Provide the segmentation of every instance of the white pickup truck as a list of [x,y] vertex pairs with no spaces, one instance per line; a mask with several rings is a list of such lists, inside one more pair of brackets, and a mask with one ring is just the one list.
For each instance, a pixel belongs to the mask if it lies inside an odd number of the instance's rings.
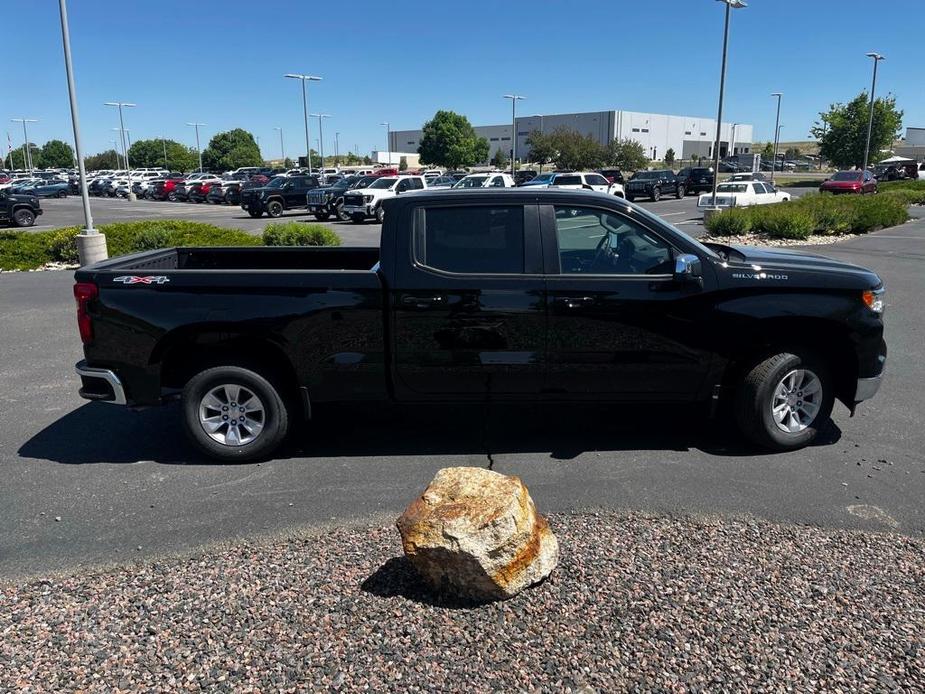
[[698,208],[715,207],[726,208],[787,202],[791,200],[791,194],[776,189],[772,184],[759,181],[738,181],[718,184],[716,198],[714,204],[712,192],[701,194],[698,199]]
[[379,178],[368,187],[363,189],[348,191],[344,196],[343,212],[350,217],[354,223],[361,223],[371,217],[381,224],[384,219],[384,211],[381,205],[383,200],[407,192],[418,190],[423,190],[427,187],[425,179],[421,176],[399,175],[401,176],[384,176]]

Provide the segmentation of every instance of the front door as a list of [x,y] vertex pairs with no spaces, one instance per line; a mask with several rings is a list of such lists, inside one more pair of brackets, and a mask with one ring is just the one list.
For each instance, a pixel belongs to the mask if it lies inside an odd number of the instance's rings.
[[396,390],[402,400],[447,396],[477,399],[536,396],[541,392],[544,374],[546,311],[536,205],[507,202],[457,205],[429,205],[424,201],[406,211],[413,233],[410,264],[391,291]]
[[544,242],[553,263],[547,263],[547,298],[549,312],[547,393],[572,398],[609,395],[617,399],[691,399],[700,387],[710,362],[710,353],[699,346],[705,344],[697,319],[703,291],[696,284],[676,282],[673,276],[675,250],[650,227],[626,214],[593,207],[540,205]]

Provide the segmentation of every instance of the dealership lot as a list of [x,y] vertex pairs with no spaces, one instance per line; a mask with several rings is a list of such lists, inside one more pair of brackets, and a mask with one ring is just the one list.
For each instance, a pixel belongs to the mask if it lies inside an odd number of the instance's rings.
[[[173,552],[244,536],[279,533],[302,527],[394,517],[441,466],[488,465],[499,471],[523,476],[540,507],[550,512],[596,507],[665,512],[750,514],[777,521],[888,530],[919,535],[925,531],[921,499],[925,489],[925,434],[916,421],[925,404],[921,387],[925,373],[919,354],[925,317],[925,220],[823,248],[824,254],[868,266],[881,274],[888,288],[886,322],[890,356],[883,390],[852,419],[841,405],[835,408],[835,426],[820,444],[791,454],[763,455],[747,449],[695,412],[591,407],[470,410],[466,408],[348,408],[323,412],[279,459],[259,464],[217,465],[196,456],[184,439],[173,407],[135,412],[80,400],[72,365],[81,355],[70,294],[71,272],[0,274],[0,314],[6,326],[0,341],[5,357],[0,368],[5,387],[0,395],[0,462],[5,476],[0,498],[0,576],[9,577]],[[235,218],[236,209],[151,203],[155,206]],[[691,199],[658,203],[660,213],[681,212],[668,220],[684,220]],[[372,224],[359,228],[377,239]]]

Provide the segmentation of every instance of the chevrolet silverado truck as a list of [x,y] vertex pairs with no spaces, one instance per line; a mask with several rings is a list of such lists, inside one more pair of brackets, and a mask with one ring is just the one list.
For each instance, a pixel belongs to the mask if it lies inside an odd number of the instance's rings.
[[76,270],[77,320],[85,358],[77,366],[83,398],[141,408],[179,399],[186,434],[202,452],[227,461],[268,457],[293,429],[327,403],[365,401],[405,403],[517,402],[688,403],[711,414],[731,413],[748,440],[767,449],[788,450],[808,445],[828,422],[836,398],[852,410],[877,392],[885,366],[883,283],[872,271],[814,254],[700,243],[649,212],[612,195],[585,191],[512,189],[414,192],[389,199],[379,247],[309,247],[167,248],[108,260]]
[[30,194],[19,194],[13,193],[8,190],[0,190],[0,224],[11,224],[17,227],[25,227],[34,225],[37,217],[43,213],[38,197]]
[[284,211],[305,207],[307,190],[319,187],[318,179],[314,176],[303,176],[281,176],[271,179],[265,186],[261,187],[242,189],[240,199],[240,205],[252,218],[259,218],[265,213],[269,216],[275,218],[281,217]]

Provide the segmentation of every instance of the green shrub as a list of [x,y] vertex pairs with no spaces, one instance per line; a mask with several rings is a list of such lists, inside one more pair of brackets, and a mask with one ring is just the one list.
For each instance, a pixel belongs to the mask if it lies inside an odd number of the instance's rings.
[[51,260],[64,263],[75,264],[79,261],[75,236],[80,232],[80,227],[68,227],[47,232],[47,246],[49,254]]
[[708,231],[715,236],[727,236],[742,235],[748,233],[751,229],[751,214],[749,208],[731,208],[718,214],[713,215],[705,224]]
[[809,195],[791,204],[807,210],[814,218],[814,231],[819,234],[830,235],[837,235],[849,233],[854,225],[854,212],[853,207],[850,203],[846,204],[844,196],[840,197],[832,195]]
[[897,199],[905,205],[925,205],[925,188],[891,188],[882,192],[879,196],[886,197],[891,197]]
[[816,220],[811,212],[796,205],[780,203],[772,205],[760,206],[754,208],[752,224],[755,231],[767,234],[770,238],[785,239],[807,239],[813,232],[816,225]]
[[889,192],[899,190],[904,190],[925,191],[925,180],[912,179],[914,180],[902,180],[880,183],[877,188],[882,192]]
[[140,231],[135,235],[132,241],[132,251],[137,252],[162,248],[171,246],[171,233],[165,229],[161,228],[148,228]]
[[864,233],[880,228],[894,226],[904,223],[909,218],[905,203],[895,197],[884,195],[875,196],[858,196],[854,198],[855,212],[852,231]]
[[335,232],[325,225],[319,224],[298,222],[268,223],[263,233],[263,243],[267,246],[341,246],[341,239]]

